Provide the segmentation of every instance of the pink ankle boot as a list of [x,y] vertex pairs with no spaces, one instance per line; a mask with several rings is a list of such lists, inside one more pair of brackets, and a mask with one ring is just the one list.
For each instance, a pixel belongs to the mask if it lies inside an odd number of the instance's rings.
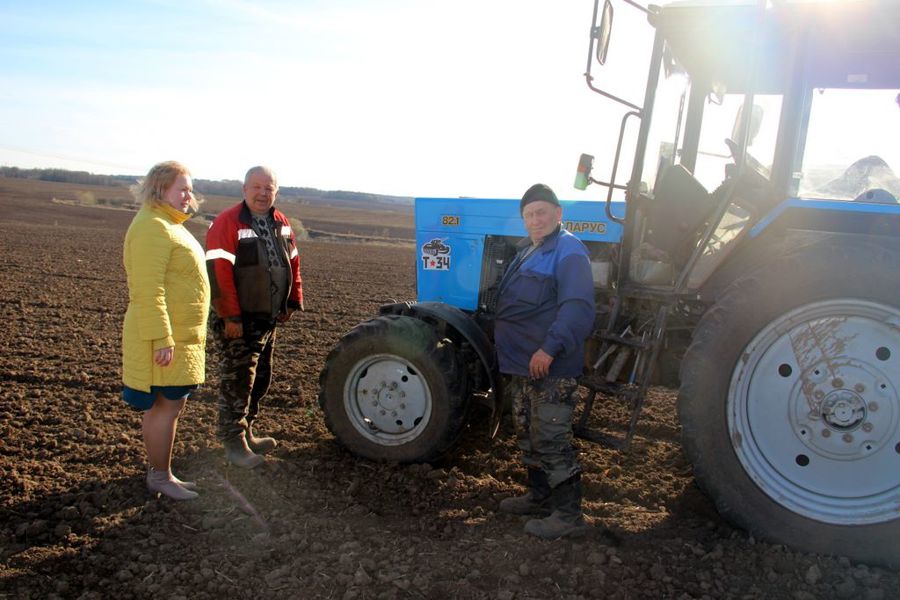
[[170,470],[168,471],[158,470],[151,467],[148,471],[146,481],[148,489],[151,493],[164,495],[175,500],[190,500],[198,497],[197,492],[182,487],[177,480],[175,480]]

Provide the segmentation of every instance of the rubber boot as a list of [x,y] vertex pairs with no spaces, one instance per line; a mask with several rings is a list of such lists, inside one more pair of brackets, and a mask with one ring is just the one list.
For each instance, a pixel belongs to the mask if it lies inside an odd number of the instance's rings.
[[277,441],[271,437],[257,437],[253,434],[252,423],[249,423],[246,429],[246,435],[247,445],[251,451],[257,454],[264,454],[269,452],[277,446]]
[[500,501],[498,508],[500,512],[519,515],[528,515],[547,516],[551,514],[551,490],[545,472],[538,468],[528,467],[528,491],[523,495],[515,497],[506,498]]
[[264,457],[256,454],[248,447],[245,431],[241,431],[237,437],[224,440],[225,456],[227,462],[236,466],[249,469],[257,467],[264,462]]
[[147,472],[146,481],[147,487],[150,492],[154,494],[162,494],[175,500],[190,500],[199,497],[197,492],[186,489],[174,481],[170,470],[168,471],[158,470],[151,467]]
[[525,531],[530,534],[545,539],[551,540],[563,537],[575,537],[583,535],[590,531],[590,526],[585,522],[581,508],[582,493],[580,479],[580,473],[567,480],[552,490],[552,501],[555,509],[550,516],[542,519],[533,519],[528,521],[525,526]]

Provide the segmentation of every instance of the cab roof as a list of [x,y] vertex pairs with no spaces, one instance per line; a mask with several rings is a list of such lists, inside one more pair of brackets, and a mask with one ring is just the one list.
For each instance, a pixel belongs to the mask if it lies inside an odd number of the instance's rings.
[[[751,87],[758,93],[780,93],[799,72],[805,73],[810,87],[899,88],[900,81],[900,2],[893,0],[773,1],[764,9],[758,1],[686,0],[649,8],[648,21],[665,37],[668,51],[695,81],[703,81],[710,85],[724,85],[728,92],[745,92]],[[757,64],[756,78],[751,78],[754,60]]]

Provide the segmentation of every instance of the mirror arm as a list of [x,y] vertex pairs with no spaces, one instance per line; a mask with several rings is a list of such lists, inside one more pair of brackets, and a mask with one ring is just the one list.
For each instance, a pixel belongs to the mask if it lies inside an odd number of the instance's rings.
[[625,3],[630,5],[638,9],[646,14],[650,14],[650,12],[648,8],[643,6],[632,0],[623,0]]
[[[593,77],[591,73],[595,50],[595,43],[597,39],[596,33],[599,29],[597,22],[598,15],[600,11],[600,0],[594,0],[593,14],[586,68],[584,75],[588,86],[590,90],[627,107],[635,111],[642,113],[643,109],[639,106],[602,90],[597,87],[593,84]],[[628,4],[644,12],[650,14],[648,9],[630,0],[623,0]],[[600,50],[598,46],[597,53]]]
[[596,87],[593,83],[593,77],[589,72],[585,72],[585,76],[587,84],[590,90],[634,110],[634,111],[643,112],[641,107],[602,90]]

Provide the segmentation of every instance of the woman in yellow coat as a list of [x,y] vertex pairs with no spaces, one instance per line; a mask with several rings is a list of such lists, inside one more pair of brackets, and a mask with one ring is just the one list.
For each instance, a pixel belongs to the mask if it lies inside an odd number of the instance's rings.
[[183,482],[171,473],[171,460],[178,419],[190,394],[205,380],[205,346],[210,289],[202,247],[183,224],[197,208],[190,173],[182,164],[171,161],[155,165],[137,187],[136,195],[144,204],[129,226],[124,245],[124,264],[128,280],[129,302],[123,329],[123,397],[132,407],[143,411],[142,431],[149,464],[147,484],[149,490],[179,500],[197,498],[193,482]]

